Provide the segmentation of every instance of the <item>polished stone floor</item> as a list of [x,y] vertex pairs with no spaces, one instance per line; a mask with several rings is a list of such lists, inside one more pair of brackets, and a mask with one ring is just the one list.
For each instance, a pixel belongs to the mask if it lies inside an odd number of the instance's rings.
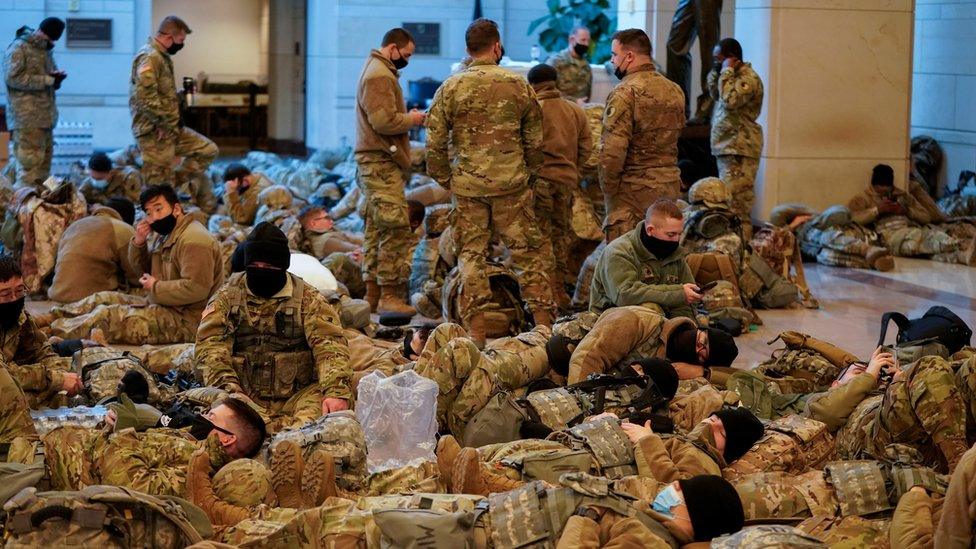
[[[887,311],[900,311],[913,318],[922,314],[932,305],[943,305],[949,307],[972,327],[976,327],[976,268],[927,261],[897,258],[895,270],[887,273],[830,267],[807,263],[805,267],[808,283],[821,306],[820,310],[778,310],[758,311],[764,323],[758,330],[737,339],[740,350],[735,366],[749,368],[768,358],[772,350],[782,344],[766,345],[779,333],[786,330],[797,330],[832,342],[865,359],[869,357],[879,337],[881,314]],[[898,329],[892,324],[888,334],[888,342],[893,342]]]

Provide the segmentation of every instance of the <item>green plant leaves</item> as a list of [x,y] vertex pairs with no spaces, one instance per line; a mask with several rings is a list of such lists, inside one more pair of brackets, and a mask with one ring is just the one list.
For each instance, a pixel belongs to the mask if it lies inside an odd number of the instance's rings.
[[547,7],[550,13],[531,22],[528,28],[528,34],[532,36],[539,27],[546,26],[539,36],[539,45],[548,52],[554,52],[567,48],[567,35],[577,24],[587,27],[591,32],[590,58],[592,63],[600,64],[609,59],[611,37],[616,28],[616,18],[612,13],[608,13],[610,6],[609,0],[566,0],[565,6],[563,0],[547,0]]

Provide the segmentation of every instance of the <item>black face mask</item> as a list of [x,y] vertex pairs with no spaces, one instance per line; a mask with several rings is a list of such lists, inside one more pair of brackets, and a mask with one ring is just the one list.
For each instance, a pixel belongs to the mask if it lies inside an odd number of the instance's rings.
[[497,59],[496,64],[500,64],[502,59],[505,57],[505,49],[503,45],[501,45],[500,48],[500,55]]
[[403,344],[403,348],[402,352],[404,357],[410,360],[412,356],[418,354],[413,351],[411,343],[413,338],[413,332],[408,330],[405,334]]
[[0,327],[4,330],[9,330],[17,325],[20,315],[24,308],[25,299],[23,297],[15,301],[0,304]]
[[615,66],[614,71],[614,76],[621,80],[627,75],[627,71],[626,70],[622,70],[619,66]]
[[189,433],[195,440],[201,441],[206,440],[211,432],[216,429],[218,431],[230,435],[234,435],[231,432],[216,426],[214,423],[201,414],[195,414],[191,419]]
[[408,61],[404,58],[402,53],[398,47],[398,52],[400,55],[399,59],[391,60],[392,63],[397,70],[402,70],[408,65]]
[[248,266],[245,270],[248,288],[257,296],[268,298],[279,292],[284,286],[287,280],[287,271],[283,269],[274,269]]
[[169,55],[174,55],[181,50],[185,45],[181,43],[175,43],[175,42],[165,49]]
[[53,50],[55,47],[55,43],[50,41],[46,44],[47,51],[48,50]]
[[683,362],[691,364],[698,364],[699,360],[697,352],[697,340],[698,330],[693,327],[689,326],[680,329],[676,332],[672,333],[667,343],[666,350],[666,355],[668,359],[674,362]]
[[721,72],[723,64],[722,60],[721,62],[716,60],[713,64],[713,70],[717,72]]
[[670,241],[664,240],[651,236],[647,235],[646,231],[641,231],[640,235],[641,241],[645,248],[657,258],[662,259],[669,257],[675,253],[680,245],[680,241]]
[[174,215],[172,213],[167,216],[151,223],[150,226],[155,233],[162,235],[168,235],[173,231],[176,225],[177,221]]
[[584,58],[588,55],[589,51],[589,47],[590,46],[578,43],[574,45],[574,52],[579,56]]

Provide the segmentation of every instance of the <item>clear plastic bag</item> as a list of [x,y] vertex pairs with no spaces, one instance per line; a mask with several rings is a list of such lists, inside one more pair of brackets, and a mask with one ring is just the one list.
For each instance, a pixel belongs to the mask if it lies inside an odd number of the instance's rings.
[[438,387],[435,382],[409,370],[387,378],[381,372],[375,372],[365,377],[359,382],[356,406],[356,416],[363,428],[367,449],[367,466],[369,474],[405,466],[425,460],[435,461],[435,435],[437,428],[436,416]]

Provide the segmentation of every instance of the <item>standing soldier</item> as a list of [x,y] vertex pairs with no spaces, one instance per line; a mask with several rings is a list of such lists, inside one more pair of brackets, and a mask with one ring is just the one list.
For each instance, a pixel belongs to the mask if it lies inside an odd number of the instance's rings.
[[555,301],[562,308],[569,308],[569,298],[564,286],[565,277],[569,274],[567,265],[569,250],[571,246],[571,206],[574,190],[578,188],[582,170],[591,153],[592,145],[589,126],[586,115],[582,108],[570,101],[561,98],[557,87],[557,70],[547,64],[541,64],[532,68],[527,76],[537,95],[543,116],[543,139],[544,162],[536,182],[536,213],[543,239],[545,254],[553,257],[553,268],[549,269]]
[[492,297],[485,269],[491,235],[497,233],[510,251],[523,298],[528,303],[537,325],[551,325],[554,311],[549,282],[541,254],[541,236],[535,219],[533,189],[538,171],[543,163],[541,109],[530,86],[522,77],[498,66],[502,50],[497,24],[481,17],[470,24],[465,35],[467,51],[472,60],[467,68],[447,79],[435,94],[428,121],[427,164],[429,176],[453,192],[452,228],[459,248],[459,266],[462,285],[460,300],[461,315],[469,325],[471,338],[483,346],[485,339],[485,309]]
[[51,52],[65,27],[64,21],[54,17],[44,19],[36,31],[30,32],[26,29],[19,33],[6,52],[4,60],[4,71],[8,100],[6,115],[7,127],[12,132],[14,141],[14,154],[17,161],[16,183],[17,187],[38,186],[50,175],[53,147],[52,127],[56,126],[58,115],[55,99],[55,92],[67,76],[64,71],[58,70]]
[[751,212],[755,197],[753,188],[763,144],[762,127],[756,122],[761,112],[763,96],[763,85],[758,75],[749,64],[741,61],[742,53],[741,45],[733,38],[724,38],[716,45],[713,51],[715,66],[708,76],[708,87],[715,104],[712,115],[711,138],[712,153],[717,159],[720,179],[728,185],[732,196],[732,210],[740,218],[745,242],[751,240],[752,231]]
[[186,36],[192,32],[185,22],[177,16],[169,15],[162,20],[155,36],[148,39],[148,43],[139,50],[133,62],[130,78],[130,109],[132,116],[132,130],[142,155],[143,164],[142,171],[143,179],[147,185],[162,184],[176,185],[174,170],[178,158],[182,159],[181,171],[186,175],[186,179],[196,178],[209,184],[209,179],[202,177],[218,153],[217,146],[210,140],[193,130],[182,125],[171,56],[183,49]]
[[628,29],[615,33],[611,47],[615,75],[623,81],[610,94],[604,114],[604,127],[601,139],[600,182],[604,193],[607,211],[604,229],[609,242],[631,230],[643,219],[646,209],[658,198],[678,199],[680,191],[680,173],[677,167],[677,140],[685,124],[684,97],[679,87],[655,70],[651,57],[651,43],[646,33],[639,29]]
[[546,60],[546,64],[555,68],[558,74],[556,86],[564,98],[581,103],[588,101],[591,95],[592,81],[592,70],[587,59],[589,52],[590,38],[590,32],[586,26],[576,26],[568,37],[568,48],[552,55]]
[[406,29],[395,28],[385,33],[380,50],[372,50],[360,77],[357,93],[357,138],[355,154],[359,170],[359,185],[366,199],[363,275],[367,290],[365,298],[373,310],[412,314],[416,311],[404,301],[409,274],[411,233],[404,190],[406,176],[411,164],[408,131],[411,127],[423,125],[426,114],[415,109],[407,113],[398,77],[400,70],[406,67],[415,49],[414,39]]

